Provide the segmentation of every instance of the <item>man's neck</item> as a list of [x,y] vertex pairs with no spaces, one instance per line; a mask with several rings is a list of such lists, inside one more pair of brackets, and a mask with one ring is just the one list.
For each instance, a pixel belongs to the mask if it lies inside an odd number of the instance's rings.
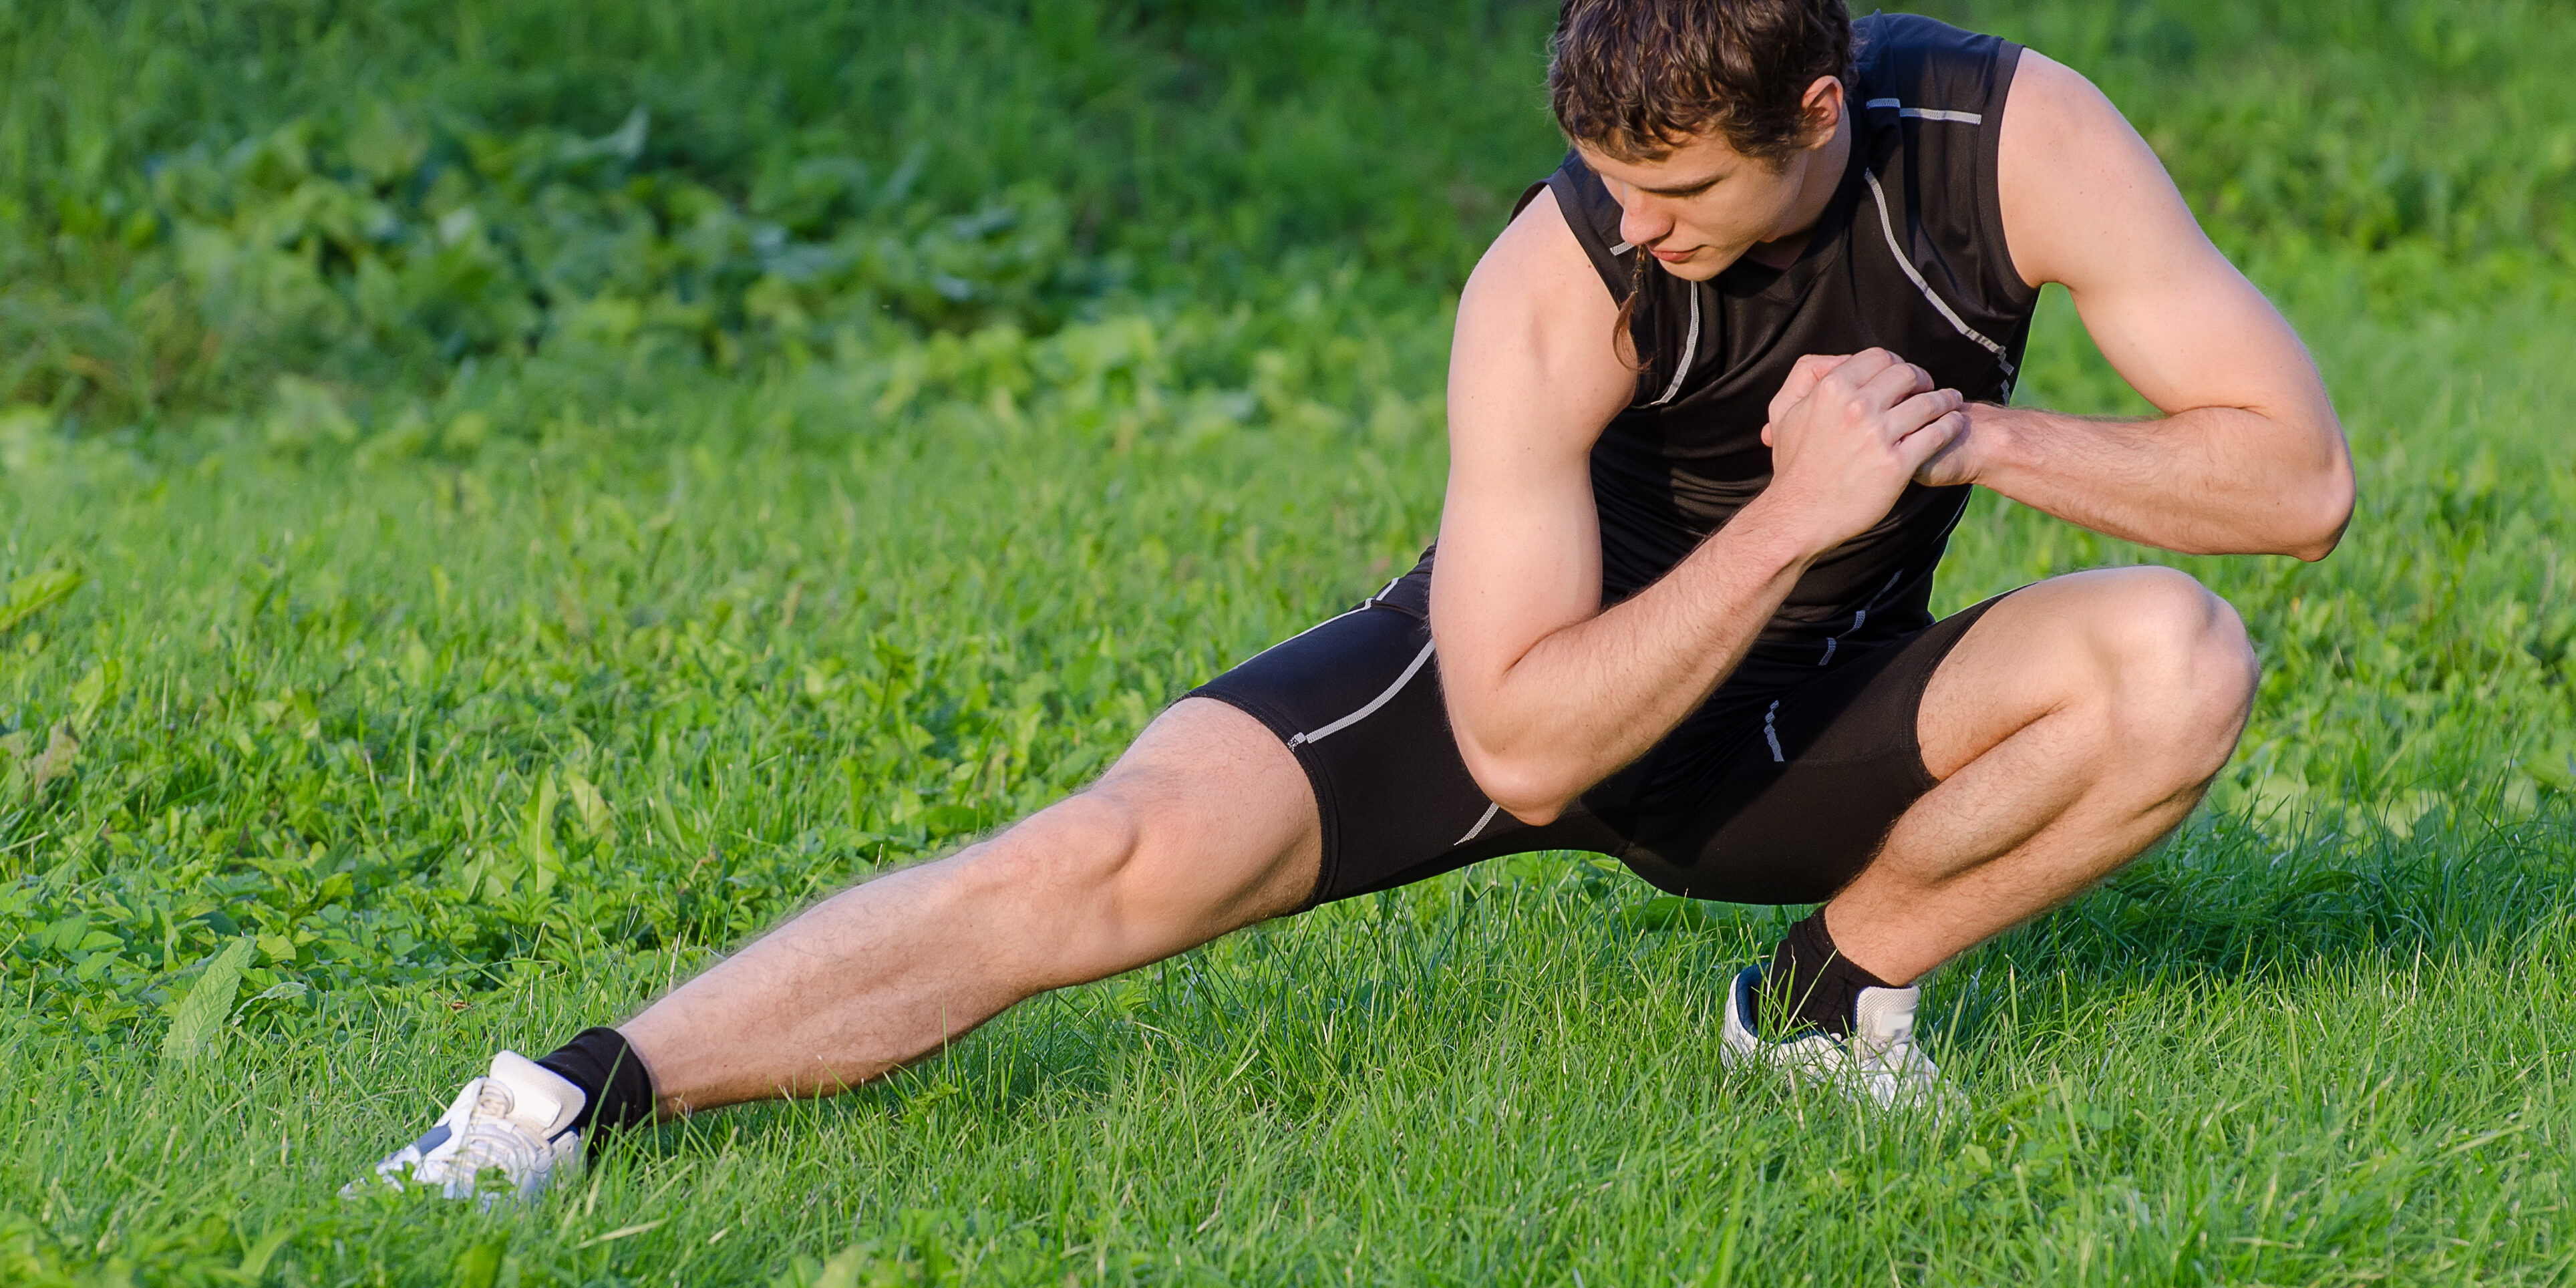
[[1774,269],[1786,268],[1799,257],[1841,183],[1852,151],[1851,114],[1845,111],[1831,140],[1805,158],[1805,175],[1789,223],[1794,230],[1748,248],[1743,258]]

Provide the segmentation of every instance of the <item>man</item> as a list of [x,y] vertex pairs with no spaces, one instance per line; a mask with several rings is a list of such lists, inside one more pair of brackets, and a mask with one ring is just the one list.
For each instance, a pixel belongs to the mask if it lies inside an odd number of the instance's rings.
[[[1614,854],[1658,887],[1697,897],[1824,905],[1730,986],[1722,1050],[1896,1105],[1931,1091],[1935,1072],[1911,1039],[1916,979],[1959,952],[2084,890],[2176,827],[2232,752],[2254,687],[2254,661],[2235,613],[2183,574],[2158,567],[2094,570],[2042,582],[1935,623],[1927,607],[1934,568],[1974,483],[2100,532],[2179,551],[2326,555],[2351,512],[2348,450],[2315,370],[2287,324],[2206,240],[2149,149],[2089,82],[2031,51],[1910,16],[1848,21],[1841,0],[1571,0],[1549,69],[1554,112],[1574,151],[1527,197],[1462,294],[1449,389],[1452,470],[1435,553],[1361,605],[1246,662],[1167,709],[1099,782],[984,843],[833,896],[613,1029],[590,1029],[539,1063],[506,1052],[379,1175],[465,1194],[487,1167],[532,1190],[588,1131],[766,1097],[831,1094],[923,1057],[1023,998],[1148,964],[1248,924],[1509,853],[1570,847]],[[2040,284],[2064,283],[2098,346],[2162,418],[2094,421],[2006,406]]]

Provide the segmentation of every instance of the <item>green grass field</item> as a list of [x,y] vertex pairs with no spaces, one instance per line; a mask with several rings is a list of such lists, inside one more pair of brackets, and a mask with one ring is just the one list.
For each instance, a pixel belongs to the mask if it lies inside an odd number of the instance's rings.
[[[2267,673],[2245,746],[2194,823],[2103,889],[1944,968],[1928,989],[1934,1048],[1974,1106],[1938,1123],[1887,1121],[1714,1064],[1717,983],[1802,910],[1683,904],[1583,856],[1527,856],[1258,929],[1133,975],[1039,1000],[893,1081],[834,1101],[733,1110],[635,1135],[533,1208],[333,1197],[504,1045],[532,1052],[614,1017],[817,893],[950,848],[1085,781],[1174,693],[1371,590],[1436,524],[1448,309],[1484,238],[1561,150],[1539,96],[1546,5],[871,4],[104,0],[0,7],[0,1180],[0,1283],[381,1284],[1380,1282],[1631,1284],[2567,1282],[2576,1276],[2576,697],[2576,479],[2563,446],[2576,381],[2576,11],[2565,2],[2041,0],[1931,6],[2093,73],[2155,144],[2214,233],[2310,338],[2356,443],[2361,510],[2331,560],[2177,559],[2245,613]],[[1981,497],[1943,570],[1943,608],[2070,568],[2159,557]],[[2135,409],[2057,297],[2035,333],[2023,397],[2076,411]]]

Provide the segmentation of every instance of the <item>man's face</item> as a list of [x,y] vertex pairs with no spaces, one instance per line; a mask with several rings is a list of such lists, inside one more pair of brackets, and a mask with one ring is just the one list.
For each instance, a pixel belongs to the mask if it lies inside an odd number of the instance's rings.
[[1809,93],[1810,110],[1824,109],[1810,143],[1778,166],[1737,153],[1715,132],[1696,137],[1654,162],[1619,161],[1579,143],[1577,150],[1622,208],[1621,239],[1652,252],[1672,275],[1697,282],[1712,279],[1754,246],[1805,230],[1811,224],[1840,174],[1821,174],[1840,119],[1841,85],[1827,78]]

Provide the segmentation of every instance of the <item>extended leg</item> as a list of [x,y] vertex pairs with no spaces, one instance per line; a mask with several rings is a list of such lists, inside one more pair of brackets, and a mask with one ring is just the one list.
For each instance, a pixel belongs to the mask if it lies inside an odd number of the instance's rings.
[[2138,855],[2182,821],[2236,746],[2257,676],[2242,626],[2231,607],[2179,571],[2140,566],[2072,574],[2025,589],[1991,608],[1944,660],[1925,693],[1917,724],[1926,767],[1942,782],[1901,817],[1878,855],[1824,909],[1833,942],[1854,963],[1890,983],[1906,983],[1975,944],[2072,897]]
[[1271,731],[1230,705],[1192,698],[1164,713],[1097,784],[954,856],[871,880],[822,902],[689,982],[619,1027],[650,1070],[664,1113],[677,1113],[781,1095],[830,1094],[927,1055],[1025,997],[1145,965],[1298,906],[1315,881],[1320,846],[1316,804],[1300,766]]

